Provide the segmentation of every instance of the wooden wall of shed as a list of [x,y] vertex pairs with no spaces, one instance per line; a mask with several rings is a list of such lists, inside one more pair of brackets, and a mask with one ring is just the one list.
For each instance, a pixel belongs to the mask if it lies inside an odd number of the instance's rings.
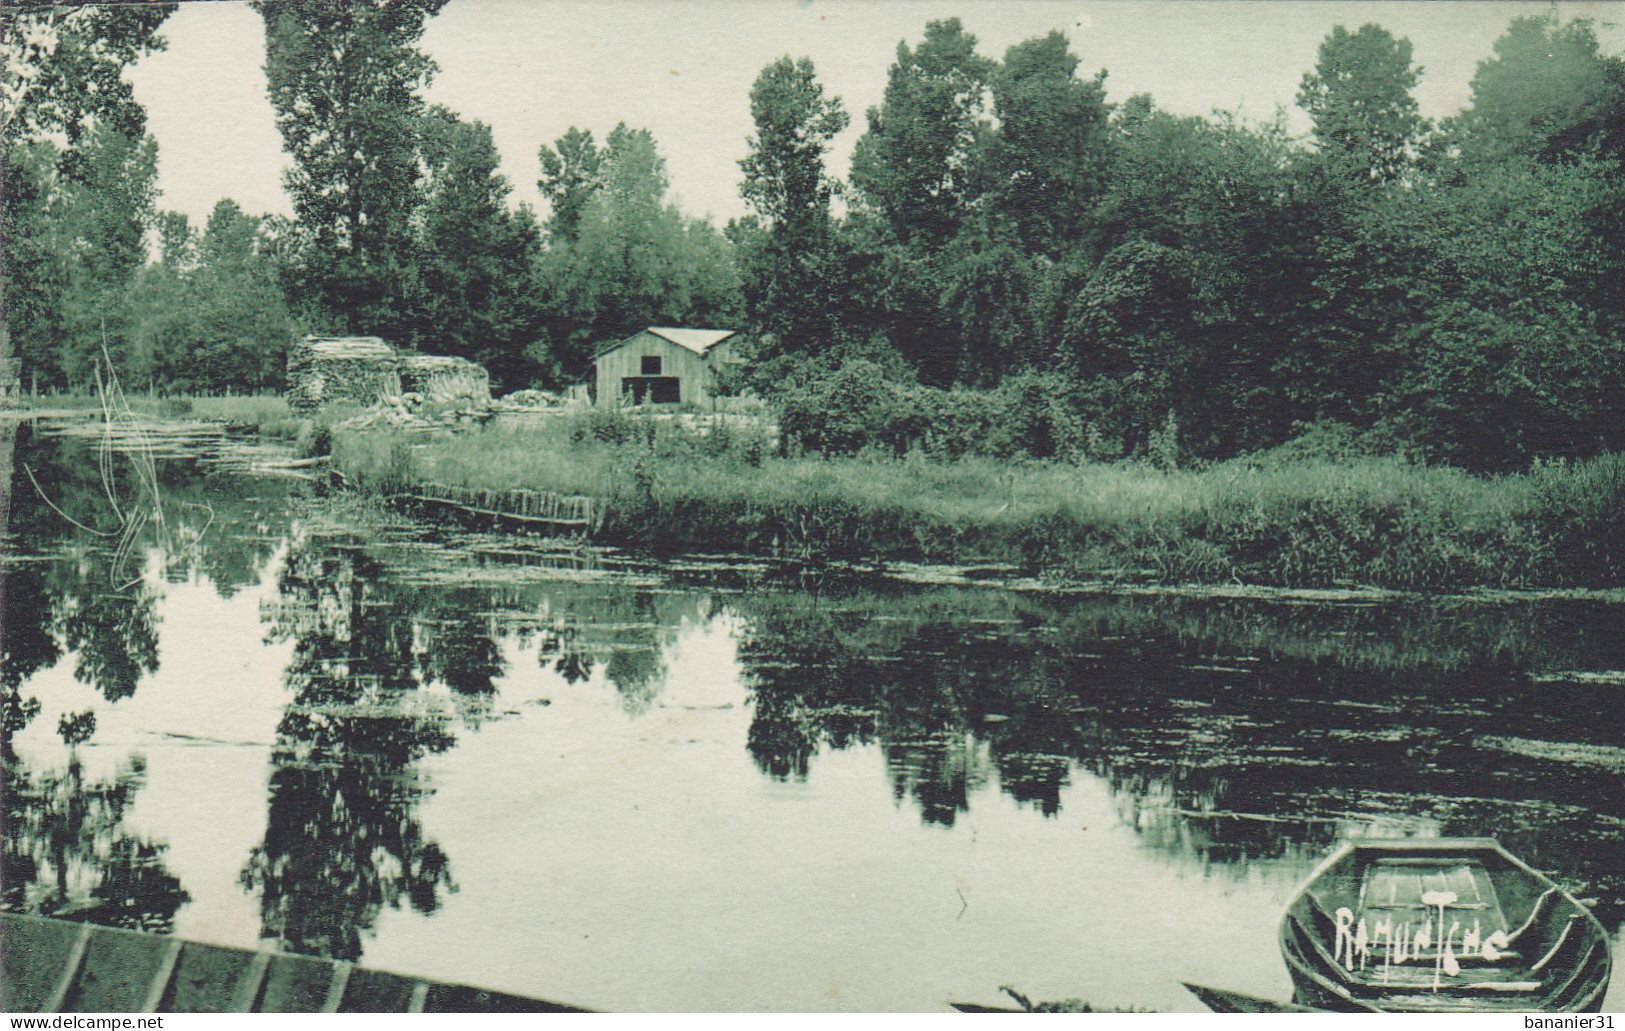
[[622,378],[641,378],[641,359],[646,356],[659,356],[662,360],[661,375],[679,378],[680,403],[699,406],[705,404],[710,394],[711,371],[707,359],[654,334],[642,332],[596,360],[595,380],[598,406],[612,406],[619,403]]

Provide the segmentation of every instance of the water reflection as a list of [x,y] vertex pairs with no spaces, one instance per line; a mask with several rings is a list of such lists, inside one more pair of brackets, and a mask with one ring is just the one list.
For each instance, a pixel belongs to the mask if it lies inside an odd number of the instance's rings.
[[[456,535],[318,501],[307,484],[244,475],[199,444],[161,467],[171,534],[131,558],[147,577],[120,588],[107,541],[75,531],[14,476],[8,559],[0,566],[7,813],[4,906],[163,929],[217,886],[183,880],[162,835],[128,819],[148,776],[135,746],[112,776],[91,776],[75,750],[38,741],[81,703],[38,705],[35,686],[68,679],[89,689],[102,716],[145,702],[148,692],[197,690],[160,661],[173,649],[220,648],[175,628],[172,588],[198,584],[209,607],[246,594],[264,638],[229,642],[273,668],[243,689],[269,713],[261,740],[243,731],[234,747],[260,747],[266,776],[239,800],[253,815],[254,844],[233,855],[231,884],[258,918],[250,932],[290,949],[354,960],[458,920],[459,890],[508,883],[539,843],[520,834],[489,852],[466,823],[433,814],[447,781],[510,798],[521,779],[580,824],[619,827],[636,850],[664,856],[716,850],[705,820],[724,823],[729,846],[778,833],[785,799],[839,794],[811,838],[848,842],[857,863],[906,863],[912,841],[898,825],[852,832],[870,799],[935,844],[963,842],[1007,809],[1020,821],[998,824],[1020,844],[1052,841],[1055,827],[1083,834],[1078,807],[1107,794],[1106,818],[1138,845],[1124,884],[1198,875],[1212,910],[1261,868],[1291,881],[1341,839],[1363,834],[1490,835],[1585,898],[1612,929],[1625,920],[1625,713],[1604,703],[1625,666],[1624,606],[1584,601],[1303,604],[1278,600],[1054,595],[829,579],[812,591],[747,567],[653,566],[622,556],[479,534]],[[96,513],[95,441],[22,433],[16,450],[71,509]],[[553,877],[586,879],[581,906],[623,893],[627,910],[660,907],[636,894],[655,874],[599,872],[607,860],[550,838]],[[650,831],[643,810],[730,775],[736,764],[752,788]],[[762,878],[792,914],[812,856],[786,851]],[[1056,867],[986,871],[1016,899],[1053,890]],[[533,924],[492,944],[511,951],[548,932]],[[721,636],[721,655],[700,666],[684,649]],[[687,909],[679,923],[691,936],[721,917]],[[1012,944],[989,930],[969,951],[995,955]],[[25,758],[10,747],[32,722],[36,748]],[[635,788],[619,788],[606,766],[629,767]],[[853,776],[852,758],[873,759],[874,778]],[[515,907],[546,889],[513,886]],[[491,757],[476,743],[494,739],[511,751]],[[142,734],[172,730],[164,712]],[[849,917],[851,933],[886,934]]]
[[200,447],[186,459],[156,463],[162,520],[152,520],[126,544],[119,535],[126,513],[117,499],[129,503],[130,455],[151,453],[152,441],[123,439],[109,443],[98,434],[95,423],[87,421],[41,433],[32,422],[3,422],[11,458],[3,531],[8,547],[0,571],[0,683],[9,711],[24,704],[18,690],[26,680],[72,653],[75,678],[96,688],[109,703],[128,697],[159,668],[157,588],[151,579],[127,574],[156,564],[171,582],[206,576],[222,598],[260,579],[286,523],[286,487],[224,473],[210,463],[211,451]]
[[[1198,623],[1185,601],[1016,599],[996,592],[944,592],[902,597],[862,592],[838,600],[777,597],[739,601],[749,618],[740,651],[755,702],[749,746],[764,772],[777,777],[806,777],[814,753],[877,741],[883,745],[897,798],[912,797],[924,821],[950,826],[979,786],[993,778],[1014,798],[1052,817],[1075,765],[1105,779],[1119,798],[1119,813],[1154,848],[1187,852],[1207,867],[1323,850],[1364,823],[1391,832],[1495,836],[1567,875],[1570,887],[1599,897],[1599,914],[1616,923],[1625,912],[1620,741],[1625,715],[1600,706],[1593,686],[1532,677],[1500,651],[1473,657],[1442,641],[1455,665],[1420,669],[1383,663],[1387,639],[1374,629],[1365,652],[1335,622],[1373,623],[1369,609],[1329,614],[1294,606],[1270,616],[1277,624],[1321,618],[1361,662],[1330,662],[1303,627],[1282,627],[1280,648],[1263,648],[1255,634],[1240,634],[1248,651],[1235,650],[1211,614]],[[1577,637],[1563,644],[1585,654],[1544,654],[1548,662],[1620,664],[1618,640]],[[1517,740],[1561,744],[1519,755]]]
[[10,757],[4,767],[6,810],[3,852],[0,856],[0,895],[7,910],[35,912],[63,919],[152,931],[170,931],[176,912],[189,896],[164,866],[165,846],[129,832],[124,826],[126,812],[143,779],[144,765],[139,757],[128,762],[108,781],[89,778],[78,755],[73,754],[62,772],[30,772]]
[[265,840],[243,869],[242,884],[260,899],[264,935],[289,950],[355,960],[381,909],[406,903],[420,913],[432,913],[452,883],[446,852],[424,834],[415,814],[428,788],[415,766],[425,755],[446,751],[455,741],[446,716],[423,698],[422,687],[437,677],[460,694],[486,695],[503,667],[495,646],[471,616],[454,625],[468,636],[455,639],[438,620],[421,620],[417,605],[425,594],[393,588],[376,563],[355,546],[313,545],[306,540],[289,552],[279,579],[280,604],[268,614],[270,640],[292,640],[295,652],[284,677],[291,699],[277,729]]
[[[165,517],[123,538],[133,490],[132,454],[151,454],[152,440],[106,440],[90,421],[39,432],[32,422],[0,422],[7,481],[0,521],[0,750],[5,800],[0,899],[5,908],[122,927],[167,932],[190,895],[165,867],[166,844],[127,828],[127,816],[145,782],[146,759],[139,751],[129,755],[108,775],[92,775],[80,746],[95,740],[95,711],[47,711],[27,689],[33,677],[70,658],[73,677],[111,704],[130,699],[160,668],[159,580],[128,573],[147,569],[174,583],[206,575],[222,598],[259,579],[276,543],[266,532],[281,514],[250,491],[256,484],[213,471],[207,448],[156,466]],[[16,739],[43,717],[44,728],[56,727],[65,751],[52,762],[31,764],[15,748]]]

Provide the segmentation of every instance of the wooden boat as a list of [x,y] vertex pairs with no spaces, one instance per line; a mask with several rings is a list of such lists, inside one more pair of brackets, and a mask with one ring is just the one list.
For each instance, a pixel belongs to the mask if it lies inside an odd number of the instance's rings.
[[0,914],[0,1010],[8,1013],[139,1012],[582,1012],[567,1005],[364,969],[350,963],[286,953],[225,948],[149,933],[15,914]]
[[1600,1007],[1612,972],[1608,938],[1602,926],[1586,907],[1489,839],[1356,840],[1336,852],[1309,879],[1290,904],[1280,926],[1281,946],[1300,1004],[1329,1010],[1395,1012],[1596,1012]]
[[1314,1008],[1290,1003],[1282,1003],[1252,995],[1185,982],[1184,986],[1212,1011],[1218,1013],[1271,1013],[1294,1012],[1323,1012]]

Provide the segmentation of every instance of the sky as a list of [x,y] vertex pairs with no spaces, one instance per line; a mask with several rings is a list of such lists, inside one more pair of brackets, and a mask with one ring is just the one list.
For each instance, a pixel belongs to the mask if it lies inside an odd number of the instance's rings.
[[[738,195],[739,166],[752,130],[747,93],[759,70],[780,56],[811,57],[827,93],[841,97],[853,123],[835,142],[829,168],[843,176],[869,107],[878,105],[899,41],[918,42],[928,21],[958,16],[979,41],[980,53],[998,59],[1014,43],[1058,29],[1067,36],[1086,76],[1105,68],[1109,101],[1149,92],[1163,110],[1194,116],[1225,108],[1264,121],[1285,107],[1294,132],[1309,128],[1293,97],[1323,38],[1339,23],[1354,28],[1372,21],[1411,41],[1423,75],[1416,94],[1423,115],[1443,118],[1465,106],[1473,73],[1513,17],[1557,8],[1563,16],[1595,19],[1605,52],[1625,53],[1625,0],[1561,3],[1388,0],[788,0],[452,0],[427,26],[421,45],[440,67],[426,99],[490,126],[516,199],[540,206],[537,150],[577,125],[601,138],[620,121],[651,131],[667,160],[674,197],[686,211],[724,221],[745,212]],[[160,206],[203,222],[218,199],[231,198],[251,213],[291,213],[280,179],[287,162],[265,92],[263,22],[244,2],[186,3],[164,25],[168,50],[144,59],[127,72],[159,145]]]

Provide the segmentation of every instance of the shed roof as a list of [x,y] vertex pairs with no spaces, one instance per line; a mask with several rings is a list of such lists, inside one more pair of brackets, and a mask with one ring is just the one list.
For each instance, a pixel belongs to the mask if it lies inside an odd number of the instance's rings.
[[661,327],[648,327],[647,331],[698,354],[704,354],[713,347],[735,334],[732,330]]
[[714,347],[735,335],[736,331],[728,330],[665,327],[654,327],[650,326],[623,339],[600,347],[595,353],[595,358],[615,350],[645,332],[655,335],[703,357]]
[[468,368],[481,368],[478,364],[459,356],[409,354],[400,356],[402,367],[409,370],[429,372]]
[[379,337],[320,337],[310,336],[299,343],[321,358],[386,358],[395,356],[395,350]]

